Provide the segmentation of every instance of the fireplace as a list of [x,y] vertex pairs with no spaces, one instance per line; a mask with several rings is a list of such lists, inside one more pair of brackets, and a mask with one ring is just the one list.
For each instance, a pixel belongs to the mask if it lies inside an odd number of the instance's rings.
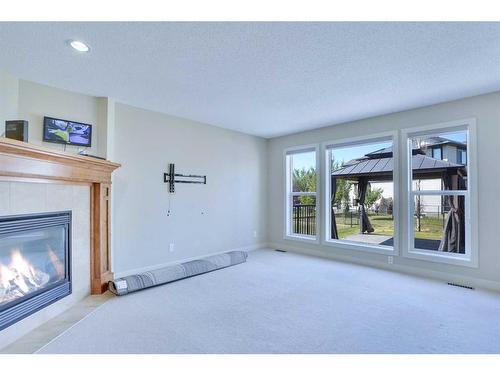
[[1,330],[66,296],[71,294],[71,211],[0,217],[0,330]]

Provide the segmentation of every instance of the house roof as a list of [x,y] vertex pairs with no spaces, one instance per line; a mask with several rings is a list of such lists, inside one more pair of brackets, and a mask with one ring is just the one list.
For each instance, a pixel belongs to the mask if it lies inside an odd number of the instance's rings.
[[[390,147],[383,148],[372,152],[365,155],[364,157],[369,158],[375,158],[392,157],[393,153],[393,149],[391,145]],[[425,155],[425,152],[421,149],[414,146],[412,148],[412,153],[413,155],[417,154],[421,154]],[[363,159],[361,158],[359,159],[355,159],[352,161]]]
[[[415,145],[412,146],[412,152],[415,156],[415,154],[421,154],[425,155],[424,148],[434,147],[435,146],[447,144],[453,145],[459,147],[466,148],[468,144],[461,142],[452,140],[438,136],[434,136],[426,138],[425,143],[422,147],[418,147]],[[392,157],[392,146],[380,149],[364,155],[369,158],[373,158]]]
[[426,139],[425,146],[426,147],[431,147],[446,144],[450,144],[459,147],[466,147],[466,143],[452,140],[450,139],[438,136],[434,136]]

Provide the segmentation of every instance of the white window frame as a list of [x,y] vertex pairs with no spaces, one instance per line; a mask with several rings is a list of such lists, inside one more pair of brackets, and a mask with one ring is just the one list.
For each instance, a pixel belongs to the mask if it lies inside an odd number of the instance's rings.
[[[478,234],[477,230],[478,218],[477,209],[478,205],[477,196],[476,119],[467,119],[434,124],[424,126],[407,128],[401,131],[401,144],[406,145],[406,149],[402,156],[402,163],[405,167],[403,187],[404,195],[402,205],[406,211],[406,215],[403,238],[405,238],[403,249],[403,257],[470,267],[478,267]],[[413,191],[411,157],[411,138],[416,136],[437,134],[445,132],[462,131],[467,130],[467,184],[467,190],[432,190]],[[465,242],[466,254],[439,252],[431,250],[418,249],[414,248],[414,218],[413,211],[414,199],[415,195],[465,195]]]
[[[320,199],[321,195],[320,178],[320,159],[319,154],[320,146],[317,144],[310,144],[286,148],[283,153],[283,165],[285,185],[284,188],[284,213],[285,221],[283,238],[287,240],[301,241],[319,244],[319,240],[321,231],[320,219],[321,215],[320,210]],[[292,192],[292,183],[291,168],[288,155],[304,153],[307,152],[315,152],[316,170],[316,192]],[[316,197],[316,236],[304,235],[293,233],[292,228],[292,214],[291,210],[292,204],[292,197],[298,195],[310,195]]]
[[[323,186],[324,193],[322,199],[324,203],[323,207],[324,217],[324,236],[322,236],[322,244],[328,246],[347,249],[394,256],[399,254],[399,240],[400,236],[399,213],[399,183],[400,179],[399,154],[399,139],[397,131],[389,131],[366,136],[354,137],[334,140],[322,143],[323,163],[322,173],[324,181]],[[330,225],[331,219],[329,214],[330,210],[330,203],[331,189],[329,176],[330,172],[331,148],[346,147],[379,142],[389,141],[392,140],[393,148],[393,207],[394,223],[393,246],[374,245],[351,241],[338,239],[331,239],[331,229]]]

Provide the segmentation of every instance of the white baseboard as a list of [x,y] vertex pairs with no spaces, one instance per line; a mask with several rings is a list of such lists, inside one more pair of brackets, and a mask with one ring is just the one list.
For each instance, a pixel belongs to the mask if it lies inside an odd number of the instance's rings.
[[258,244],[251,245],[238,248],[229,249],[217,252],[209,253],[198,256],[187,258],[185,258],[169,262],[156,264],[124,271],[114,272],[115,279],[118,278],[141,273],[172,265],[190,261],[199,259],[205,257],[222,254],[227,252],[234,251],[251,251],[267,247],[269,245],[266,243],[260,243]]
[[436,280],[470,286],[475,288],[491,290],[496,292],[500,292],[500,282],[467,276],[448,273],[418,268],[404,265],[396,264],[389,265],[381,262],[366,260],[330,253],[282,244],[272,243],[267,244],[269,248],[280,249],[305,255],[314,256],[350,263],[382,269]]

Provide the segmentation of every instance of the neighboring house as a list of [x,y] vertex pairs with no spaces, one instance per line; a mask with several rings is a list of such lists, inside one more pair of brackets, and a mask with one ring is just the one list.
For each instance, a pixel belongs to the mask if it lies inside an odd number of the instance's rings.
[[420,144],[420,148],[429,156],[436,159],[448,161],[453,163],[467,165],[467,147],[466,143],[451,140],[443,137],[436,136],[434,137],[428,137]]
[[[455,141],[439,136],[432,137],[426,137],[418,146],[426,155],[435,159],[447,161],[453,163],[467,165],[467,144],[462,142]],[[423,214],[442,214],[442,204],[440,196],[422,196],[420,202]],[[417,189],[417,184],[420,184],[420,190],[441,190],[441,179],[435,179],[433,180],[421,180],[417,182],[414,182],[414,188]]]

